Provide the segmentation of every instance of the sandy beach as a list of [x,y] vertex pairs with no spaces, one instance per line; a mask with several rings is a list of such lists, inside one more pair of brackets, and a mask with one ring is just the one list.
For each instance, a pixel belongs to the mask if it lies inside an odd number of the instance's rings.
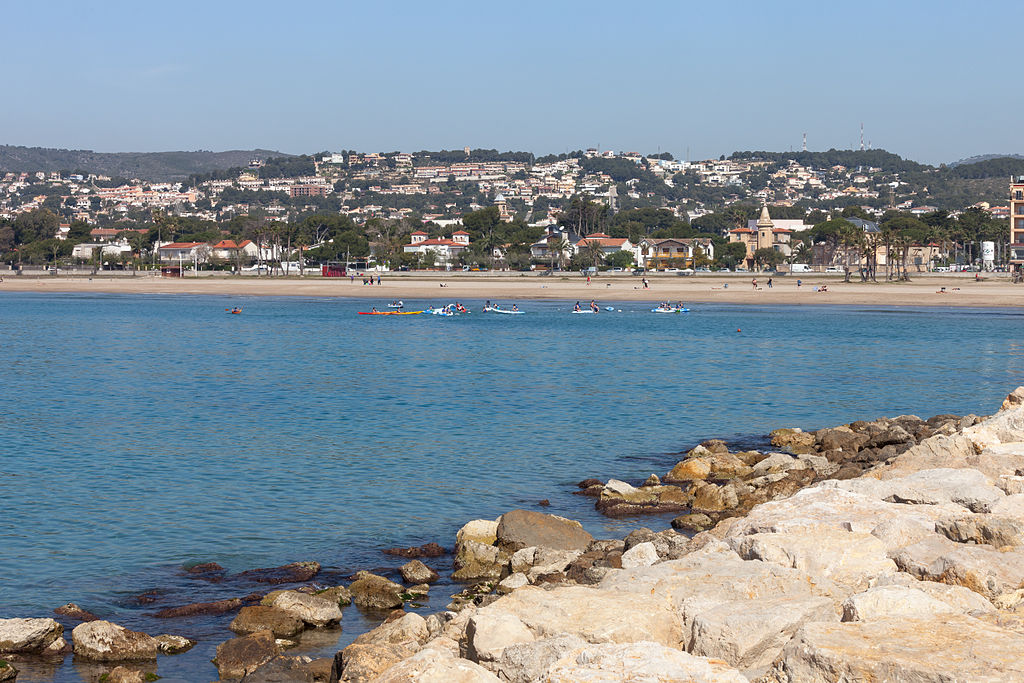
[[[1024,305],[1024,285],[1011,284],[1006,274],[987,274],[977,283],[972,275],[917,275],[910,283],[844,283],[842,276],[802,275],[799,288],[795,276],[775,277],[772,289],[767,287],[767,276],[757,275],[757,288],[752,287],[751,276],[706,274],[684,277],[672,274],[656,274],[649,277],[650,288],[645,290],[639,277],[624,275],[603,275],[592,279],[590,286],[579,274],[544,276],[534,273],[459,273],[384,273],[381,286],[363,286],[361,278],[273,277],[203,275],[199,277],[167,278],[144,273],[88,276],[5,275],[0,283],[0,292],[56,292],[142,294],[191,294],[221,296],[260,296],[353,297],[387,301],[395,299],[431,299],[441,302],[476,299],[513,300],[682,301],[688,303],[780,304],[791,305],[862,305],[980,307],[1016,307]],[[816,291],[827,284],[827,292]]]

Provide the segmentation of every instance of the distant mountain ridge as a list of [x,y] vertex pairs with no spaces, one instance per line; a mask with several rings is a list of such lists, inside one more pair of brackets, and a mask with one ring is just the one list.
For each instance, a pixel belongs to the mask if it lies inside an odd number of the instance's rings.
[[1024,155],[1016,154],[985,154],[981,155],[977,155],[947,164],[947,166],[951,167],[988,161],[995,159],[1024,159]]
[[74,171],[78,170],[103,175],[136,178],[156,182],[170,182],[181,181],[193,174],[247,166],[252,158],[289,157],[294,155],[263,149],[214,152],[210,151],[132,152],[105,153],[88,150],[76,150],[0,145],[0,172]]

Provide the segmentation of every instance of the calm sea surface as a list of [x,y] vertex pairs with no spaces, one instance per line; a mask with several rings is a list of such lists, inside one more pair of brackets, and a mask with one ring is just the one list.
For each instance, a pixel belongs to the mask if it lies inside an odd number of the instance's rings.
[[[637,524],[665,528],[667,519],[608,521],[593,511],[592,500],[571,495],[576,481],[592,476],[637,479],[669,470],[679,452],[711,436],[751,444],[777,426],[819,427],[883,415],[993,412],[1004,395],[1024,381],[1024,313],[1005,310],[697,306],[687,315],[653,315],[648,304],[615,304],[616,312],[590,316],[569,315],[570,303],[519,302],[526,316],[483,315],[480,301],[467,302],[475,312],[458,318],[357,316],[376,303],[334,299],[0,294],[0,616],[43,616],[69,600],[114,621],[153,633],[173,632],[205,639],[192,653],[159,659],[164,680],[210,680],[217,675],[209,661],[215,643],[230,637],[224,617],[159,622],[148,615],[157,608],[248,593],[232,583],[210,584],[182,577],[182,565],[215,561],[232,571],[317,559],[336,580],[358,569],[398,566],[379,549],[435,541],[450,547],[463,522],[550,499],[549,511],[581,520],[595,536],[622,535]],[[375,619],[347,608],[343,635],[333,631],[299,650],[308,654],[332,653]],[[80,680],[89,672],[68,660],[54,671],[32,666],[20,680]],[[437,586],[428,609],[441,609],[457,586]],[[134,596],[156,589],[157,603],[141,606]],[[243,315],[225,315],[226,306],[243,305]],[[406,302],[409,311],[429,302]]]

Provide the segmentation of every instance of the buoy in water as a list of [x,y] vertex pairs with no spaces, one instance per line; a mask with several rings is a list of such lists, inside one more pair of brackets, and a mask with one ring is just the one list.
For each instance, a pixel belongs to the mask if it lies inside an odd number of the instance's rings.
[[740,333],[741,331],[741,329],[739,328],[736,329],[737,333]]

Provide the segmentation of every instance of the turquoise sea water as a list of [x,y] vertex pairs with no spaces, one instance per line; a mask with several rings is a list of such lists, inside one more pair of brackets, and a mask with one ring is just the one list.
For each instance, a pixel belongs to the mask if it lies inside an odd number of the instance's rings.
[[[519,302],[526,316],[481,315],[482,301],[465,302],[476,312],[458,318],[357,316],[356,311],[387,303],[335,299],[4,294],[0,299],[0,616],[44,616],[68,600],[135,629],[201,636],[205,643],[189,654],[159,660],[164,680],[210,680],[217,674],[208,661],[215,643],[230,637],[224,618],[158,622],[148,615],[156,608],[247,593],[234,584],[209,584],[182,577],[182,565],[216,561],[232,572],[308,559],[320,561],[334,579],[362,568],[397,567],[381,548],[435,541],[449,547],[463,522],[550,499],[549,511],[581,520],[595,536],[622,535],[635,525],[666,526],[666,520],[606,520],[593,510],[592,500],[572,495],[575,482],[588,477],[640,479],[670,469],[678,452],[710,437],[757,444],[775,426],[819,427],[884,415],[992,412],[1006,393],[1024,381],[1023,313],[1013,310],[697,306],[687,315],[653,315],[645,303],[614,304],[621,312],[569,316],[571,302]],[[344,634],[310,646],[305,653],[332,652],[374,619],[348,608]],[[81,680],[70,661],[55,671],[31,670],[19,680]],[[457,587],[436,587],[430,607],[440,610]],[[155,605],[140,605],[134,596],[155,588],[161,597]],[[243,315],[224,314],[233,305],[243,305]],[[442,570],[451,559],[428,561]],[[408,311],[429,303],[406,301]]]

